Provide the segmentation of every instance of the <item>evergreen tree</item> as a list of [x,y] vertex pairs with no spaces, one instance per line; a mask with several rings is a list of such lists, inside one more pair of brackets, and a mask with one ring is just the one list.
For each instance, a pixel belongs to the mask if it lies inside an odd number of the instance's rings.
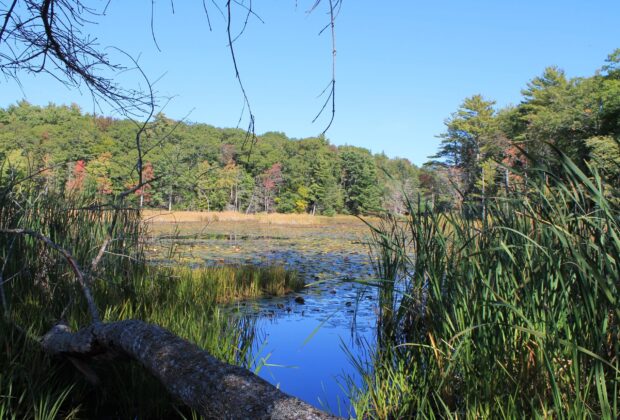
[[447,131],[439,136],[442,140],[439,152],[433,157],[445,165],[456,170],[460,178],[456,188],[460,190],[462,197],[465,201],[471,201],[480,196],[484,202],[486,180],[482,181],[483,174],[482,163],[496,156],[498,152],[498,133],[495,120],[494,101],[485,100],[480,94],[465,99],[457,111],[445,123]]
[[344,201],[345,211],[352,214],[363,214],[380,209],[380,192],[378,187],[377,170],[376,165],[371,155],[367,150],[348,146],[339,149],[342,169],[341,181],[344,194]]

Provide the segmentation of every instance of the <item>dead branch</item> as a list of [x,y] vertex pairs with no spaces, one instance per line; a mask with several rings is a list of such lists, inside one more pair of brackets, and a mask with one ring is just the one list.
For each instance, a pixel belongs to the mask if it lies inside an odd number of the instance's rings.
[[161,327],[138,320],[127,320],[110,323],[101,323],[86,276],[71,253],[40,233],[25,229],[0,229],[0,233],[16,235],[27,235],[41,241],[61,254],[72,268],[86,298],[93,321],[91,325],[74,333],[64,324],[58,324],[42,337],[41,344],[45,351],[52,355],[66,357],[93,383],[99,382],[97,376],[83,360],[88,358],[108,360],[121,356],[137,361],[161,382],[171,395],[207,418],[306,419],[329,419],[336,418],[294,397],[288,395],[246,369],[221,362],[194,344],[182,339]]
[[[246,369],[219,361],[200,348],[158,326],[136,320],[102,323],[91,291],[90,280],[113,237],[122,199],[154,180],[142,180],[142,170],[144,153],[141,137],[154,114],[155,98],[151,84],[133,58],[117,48],[130,59],[147,82],[148,92],[123,88],[106,75],[121,73],[127,69],[111,62],[94,39],[82,33],[81,28],[90,22],[87,17],[97,17],[101,14],[84,4],[82,0],[12,0],[7,9],[2,2],[0,36],[0,73],[18,81],[19,72],[46,73],[72,87],[86,86],[95,101],[99,98],[113,105],[126,116],[148,115],[136,134],[138,184],[115,197],[113,205],[115,213],[106,237],[90,266],[90,272],[84,272],[70,252],[39,232],[27,229],[0,229],[3,234],[29,236],[47,245],[63,256],[71,268],[86,300],[92,320],[91,325],[74,333],[64,324],[57,325],[44,336],[41,343],[50,354],[66,357],[73,361],[88,357],[125,355],[140,363],[160,381],[172,395],[207,418],[329,419],[334,417],[284,393]],[[256,139],[254,115],[239,71],[233,43],[246,29],[250,15],[259,18],[253,11],[251,0],[248,6],[237,0],[227,0],[226,30],[234,69],[249,115],[248,137],[253,145]],[[332,77],[330,93],[319,115],[331,100],[332,114],[325,133],[333,123],[335,112],[335,41],[334,20],[342,0],[328,0],[332,40]],[[247,11],[240,33],[233,38],[231,30],[232,21],[231,2]],[[151,6],[151,29],[154,43],[159,50],[154,31],[153,0]],[[7,310],[4,291],[0,289],[3,307]],[[207,21],[212,26],[203,0]],[[0,288],[2,284],[2,275],[0,271]],[[213,4],[225,15],[213,0]]]
[[126,70],[123,66],[111,62],[96,39],[84,34],[82,30],[87,24],[91,24],[102,14],[78,0],[24,0],[12,2],[7,8],[0,8],[3,20],[0,32],[0,73],[19,82],[19,73],[46,73],[68,86],[78,88],[85,86],[91,93],[95,101],[103,100],[129,115],[138,115],[153,99],[139,90],[125,88],[114,82],[114,75]]
[[[329,122],[321,134],[324,135],[329,129],[334,122],[336,109],[336,55],[335,20],[342,4],[342,0],[329,0],[329,11],[330,21],[319,33],[320,36],[327,28],[331,28],[332,64],[332,77],[330,82],[319,97],[323,96],[329,89],[329,93],[323,105],[318,113],[312,121],[312,123],[316,122],[318,118],[322,115],[328,104],[331,104],[331,114]],[[312,12],[320,4],[321,0],[317,0],[308,13]]]
[[90,282],[88,277],[84,273],[75,259],[70,252],[59,245],[46,236],[38,232],[27,229],[0,229],[0,233],[16,235],[30,236],[44,243],[48,246],[56,251],[63,256],[73,271],[85,297],[92,320],[92,322],[96,324],[100,322],[99,312],[95,303],[90,287]]
[[[232,23],[231,0],[227,0],[226,6],[227,10],[227,28],[228,44],[235,73],[235,76],[237,80],[244,99],[244,107],[247,107],[249,116],[249,123],[247,131],[246,131],[250,137],[252,146],[256,142],[255,125],[255,118],[241,77],[237,63],[235,51],[233,43],[234,43],[231,27]],[[245,31],[245,24],[243,29]]]

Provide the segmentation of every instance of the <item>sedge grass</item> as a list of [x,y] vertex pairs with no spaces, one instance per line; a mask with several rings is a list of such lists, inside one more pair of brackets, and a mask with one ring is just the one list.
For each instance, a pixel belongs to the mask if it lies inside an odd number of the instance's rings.
[[253,222],[261,224],[274,225],[312,225],[347,224],[358,225],[359,221],[356,217],[347,215],[325,216],[306,214],[263,213],[249,214],[231,211],[215,212],[177,211],[170,212],[158,210],[145,209],[142,213],[145,220],[154,223],[201,223],[224,222]]
[[365,384],[355,395],[357,416],[367,418],[454,417],[465,418],[493,417],[616,418],[620,415],[620,210],[608,197],[609,188],[592,168],[587,174],[563,157],[563,172],[554,174],[541,170],[540,175],[531,174],[526,190],[517,195],[498,198],[488,204],[486,220],[472,220],[456,214],[441,215],[417,210],[423,207],[410,204],[410,216],[405,220],[386,217],[374,230],[376,265],[382,278],[380,298],[381,312],[378,350],[373,368],[358,364]]
[[[104,321],[138,318],[162,326],[202,347],[222,361],[250,367],[249,349],[254,339],[255,327],[251,319],[229,317],[218,308],[221,303],[268,294],[279,295],[304,286],[297,275],[278,267],[208,267],[192,269],[185,267],[156,267],[145,264],[142,252],[143,223],[139,212],[132,209],[117,211],[79,197],[70,197],[41,189],[37,180],[14,187],[11,183],[0,184],[0,228],[28,228],[40,232],[71,252],[85,269],[99,251],[101,244],[109,234],[114,238],[103,258],[98,270],[92,273],[92,288]],[[129,362],[87,362],[102,383],[95,388],[70,362],[50,359],[41,349],[37,339],[61,318],[75,330],[90,323],[82,296],[65,261],[44,245],[27,237],[13,237],[0,234],[0,261],[4,316],[0,317],[0,418],[169,418],[193,415],[169,398],[162,386],[141,367]]]

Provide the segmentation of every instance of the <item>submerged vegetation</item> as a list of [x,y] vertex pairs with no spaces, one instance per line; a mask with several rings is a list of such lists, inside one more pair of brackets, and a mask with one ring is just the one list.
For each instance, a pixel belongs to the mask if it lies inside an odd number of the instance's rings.
[[[364,418],[457,417],[567,417],[614,418],[620,414],[620,55],[617,50],[593,77],[569,79],[557,67],[530,81],[519,105],[499,110],[479,94],[466,99],[447,122],[439,153],[421,170],[402,159],[392,159],[350,146],[334,147],[323,137],[293,141],[276,132],[260,136],[251,155],[243,149],[244,132],[171,121],[161,114],[144,127],[144,157],[133,149],[132,122],[84,115],[75,107],[35,107],[23,102],[0,112],[0,418],[165,417],[190,414],[169,397],[162,386],[135,364],[50,359],[41,348],[38,338],[60,319],[75,329],[88,323],[87,303],[79,283],[88,282],[104,322],[135,318],[160,325],[202,347],[221,360],[250,368],[261,367],[249,351],[256,333],[252,319],[227,317],[219,310],[222,303],[268,295],[281,295],[304,287],[302,276],[280,267],[236,266],[200,267],[146,263],[147,239],[143,219],[168,217],[207,223],[215,216],[233,223],[250,218],[266,225],[323,224],[309,214],[365,214],[381,205],[387,211],[379,221],[369,220],[377,281],[377,340],[371,364],[354,359],[365,383],[352,394],[357,415]],[[149,208],[208,210],[233,210],[225,214],[188,213],[164,216]],[[73,257],[85,270],[85,278],[77,282],[72,271]],[[275,210],[303,215],[247,215]]]
[[[607,198],[617,194],[592,166],[581,169],[562,153],[552,171],[533,162],[522,190],[486,201],[485,219],[464,216],[478,212],[442,213],[409,200],[409,216],[386,215],[373,229],[376,272],[384,280],[379,285],[378,343],[372,364],[358,363],[365,383],[353,396],[357,417],[398,418],[417,416],[511,417],[520,415],[617,418],[620,401],[620,339],[618,303],[620,248],[618,202]],[[2,234],[3,290],[7,313],[1,324],[0,414],[7,418],[34,418],[110,416],[166,417],[191,414],[171,400],[158,382],[130,362],[115,365],[52,360],[45,355],[36,339],[59,319],[65,319],[75,328],[85,323],[85,305],[67,266],[54,251],[26,237]],[[253,368],[261,365],[248,352],[256,333],[252,320],[223,316],[217,304],[265,294],[279,295],[303,286],[298,276],[277,267],[258,268],[249,266],[197,268],[146,265],[143,259],[144,238],[139,212],[123,210],[114,235],[121,239],[108,251],[93,278],[93,290],[105,321],[135,318],[158,324],[203,347],[222,360]],[[85,210],[69,197],[36,193],[37,185],[25,182],[19,188],[3,189],[2,228],[33,227],[70,249],[80,262],[90,262],[110,228],[114,210]]]

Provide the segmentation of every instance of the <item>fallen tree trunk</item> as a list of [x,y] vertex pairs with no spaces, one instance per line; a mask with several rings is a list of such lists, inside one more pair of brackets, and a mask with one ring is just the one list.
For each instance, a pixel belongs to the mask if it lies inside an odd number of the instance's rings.
[[51,329],[42,339],[42,345],[47,352],[53,355],[73,357],[101,357],[113,355],[123,355],[135,360],[141,364],[159,380],[172,395],[207,418],[250,419],[333,419],[334,417],[298,399],[288,395],[246,369],[219,361],[205,351],[161,327],[138,320],[127,320],[109,323],[97,323],[73,333],[67,325],[60,324]]
[[[49,354],[68,357],[93,383],[97,382],[96,376],[79,360],[85,357],[95,358],[123,356],[128,357],[140,363],[163,384],[170,394],[206,418],[231,419],[333,419],[334,417],[298,399],[288,395],[244,368],[221,362],[194,344],[182,339],[161,327],[138,320],[128,320],[101,324],[98,310],[90,289],[90,278],[83,271],[71,253],[40,233],[26,229],[0,229],[0,233],[31,236],[56,250],[66,259],[75,275],[86,299],[93,324],[74,333],[66,324],[57,324],[40,340],[43,347]],[[91,271],[95,269],[109,241],[105,241],[91,265]]]

